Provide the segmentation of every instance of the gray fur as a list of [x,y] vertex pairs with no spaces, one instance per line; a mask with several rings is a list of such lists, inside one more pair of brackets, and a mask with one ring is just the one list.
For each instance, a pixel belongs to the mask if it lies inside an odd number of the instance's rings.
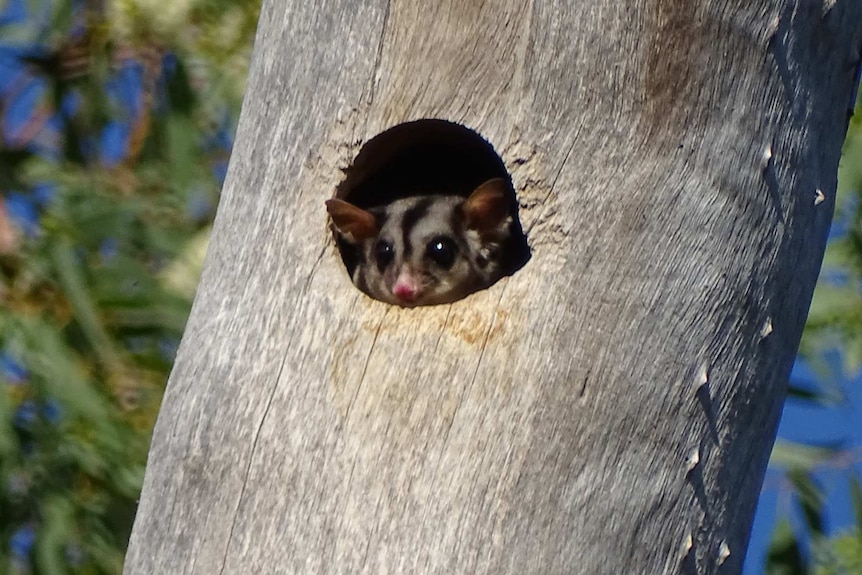
[[[477,229],[468,229],[462,208],[466,198],[458,196],[431,195],[405,198],[368,211],[374,215],[380,226],[376,236],[360,241],[353,241],[342,233],[342,239],[357,246],[360,257],[352,276],[355,285],[370,296],[386,302],[407,307],[447,303],[460,299],[473,292],[487,287],[499,279],[501,274],[501,245],[509,236],[511,218],[507,217],[493,229],[480,234]],[[456,247],[454,262],[448,270],[437,264],[427,254],[428,243],[439,237],[450,238]],[[407,302],[395,296],[393,290],[397,277],[405,270],[417,280],[421,288],[415,300]],[[381,272],[375,257],[375,248],[380,240],[389,242],[393,249],[393,260]]]

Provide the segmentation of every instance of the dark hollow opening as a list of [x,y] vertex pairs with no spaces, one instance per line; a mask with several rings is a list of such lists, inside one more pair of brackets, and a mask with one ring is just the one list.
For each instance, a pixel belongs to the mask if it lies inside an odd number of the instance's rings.
[[[364,209],[383,206],[401,198],[435,194],[467,197],[480,185],[493,178],[505,178],[510,195],[510,237],[501,251],[502,276],[509,276],[524,266],[530,257],[530,250],[519,219],[517,198],[504,163],[491,144],[476,132],[459,124],[437,119],[424,119],[395,126],[374,137],[363,146],[352,165],[345,170],[345,178],[336,189],[336,197]],[[347,242],[340,241],[336,233],[336,241],[348,273],[353,277],[359,256]]]

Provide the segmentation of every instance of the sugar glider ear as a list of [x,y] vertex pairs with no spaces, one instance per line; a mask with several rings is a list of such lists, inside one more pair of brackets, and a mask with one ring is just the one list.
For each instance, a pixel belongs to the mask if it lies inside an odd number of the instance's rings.
[[325,202],[327,210],[338,232],[349,242],[359,242],[375,236],[379,231],[375,216],[369,212],[340,199],[330,199]]
[[481,235],[498,231],[509,223],[509,216],[510,198],[508,182],[502,178],[495,178],[487,181],[476,188],[464,203],[462,209],[465,216],[467,228],[477,230]]

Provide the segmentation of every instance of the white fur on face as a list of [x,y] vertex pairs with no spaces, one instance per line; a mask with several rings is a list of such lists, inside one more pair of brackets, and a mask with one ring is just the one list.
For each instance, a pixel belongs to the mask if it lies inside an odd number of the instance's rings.
[[[465,199],[458,196],[431,196],[408,197],[371,210],[382,224],[378,236],[356,243],[360,248],[363,256],[353,273],[354,283],[363,291],[375,298],[390,303],[408,307],[452,302],[489,285],[499,278],[499,251],[501,242],[508,236],[509,219],[502,223],[499,230],[484,239],[476,230],[466,229],[461,207]],[[442,266],[428,255],[428,245],[444,237],[454,245],[454,256],[451,266]],[[408,301],[395,296],[394,291],[399,277],[415,288],[415,297]],[[392,246],[392,261],[381,267],[375,254],[377,246],[382,241]]]

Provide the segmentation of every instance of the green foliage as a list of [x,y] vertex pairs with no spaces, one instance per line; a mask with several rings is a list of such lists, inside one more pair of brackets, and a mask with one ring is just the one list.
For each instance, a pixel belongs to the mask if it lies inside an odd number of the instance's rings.
[[767,563],[765,571],[766,575],[806,575],[803,557],[794,533],[788,521],[784,519],[777,524],[773,537],[773,541],[768,554]]
[[[176,27],[195,32],[172,35],[156,34],[155,18],[168,3],[123,2],[112,3],[108,12],[74,12],[71,2],[30,3],[44,18],[4,27],[4,40],[42,47],[28,57],[29,73],[48,82],[48,94],[35,113],[50,116],[72,97],[78,105],[63,121],[56,155],[37,154],[22,140],[0,149],[0,198],[25,197],[39,214],[30,231],[15,227],[0,200],[0,541],[0,574],[119,574],[141,487],[150,436],[174,354],[189,311],[193,289],[220,185],[214,167],[227,161],[228,147],[218,143],[237,115],[258,4],[211,1],[188,2]],[[139,106],[130,106],[107,88],[128,70],[140,74]],[[119,158],[108,160],[97,150],[111,125],[128,129]],[[50,198],[40,203],[32,199],[40,186]]]
[[814,547],[814,575],[856,575],[862,572],[862,487],[857,479],[853,478],[850,483],[851,495],[856,516],[856,527],[825,541],[820,541]]
[[815,562],[814,575],[857,575],[862,573],[862,530],[857,528],[849,532],[836,537],[825,545],[819,546],[815,553]]

